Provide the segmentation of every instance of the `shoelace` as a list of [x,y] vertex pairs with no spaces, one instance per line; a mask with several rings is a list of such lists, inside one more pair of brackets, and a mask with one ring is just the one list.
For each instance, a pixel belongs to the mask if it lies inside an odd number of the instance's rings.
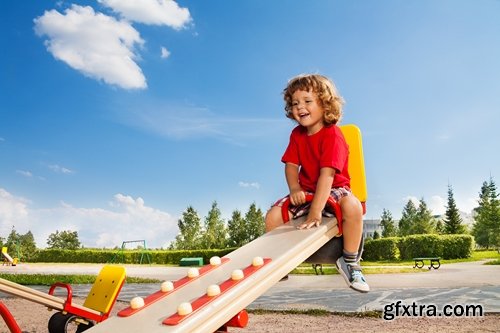
[[365,281],[364,276],[363,277],[361,266],[357,264],[348,264],[351,274],[353,281],[356,280],[358,280]]

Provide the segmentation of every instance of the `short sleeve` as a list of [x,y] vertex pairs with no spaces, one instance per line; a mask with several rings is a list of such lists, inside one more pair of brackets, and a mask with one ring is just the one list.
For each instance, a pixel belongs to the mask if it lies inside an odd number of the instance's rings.
[[299,165],[299,151],[297,141],[296,139],[297,133],[295,130],[291,132],[289,143],[282,157],[281,161],[284,163],[292,163],[298,165]]

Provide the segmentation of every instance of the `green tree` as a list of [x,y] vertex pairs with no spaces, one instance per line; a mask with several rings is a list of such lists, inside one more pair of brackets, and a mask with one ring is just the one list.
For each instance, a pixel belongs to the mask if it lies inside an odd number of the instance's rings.
[[483,182],[480,191],[479,195],[478,206],[473,210],[475,211],[474,218],[475,222],[473,226],[472,233],[475,239],[475,241],[479,246],[489,248],[490,245],[491,231],[488,226],[488,223],[490,211],[490,188],[488,182]]
[[260,208],[257,208],[255,203],[252,203],[250,206],[248,211],[245,216],[245,219],[247,227],[247,232],[248,236],[247,238],[248,242],[249,242],[259,237],[265,233],[265,225],[264,216]]
[[491,231],[491,235],[490,240],[492,244],[498,248],[500,245],[500,204],[499,195],[497,191],[496,185],[491,176],[488,186],[489,187],[490,205],[490,212],[488,221],[487,225]]
[[57,229],[56,232],[50,234],[47,240],[47,244],[49,249],[58,249],[75,250],[81,247],[81,244],[78,237],[78,232],[76,231],[65,230],[60,232]]
[[243,245],[247,242],[247,238],[246,223],[239,210],[233,211],[231,219],[228,222],[228,247],[239,247]]
[[182,213],[182,218],[178,220],[179,233],[176,237],[174,242],[168,247],[171,249],[185,250],[196,249],[201,249],[201,221],[199,216],[196,210],[192,206],[188,206],[186,210]]
[[497,189],[494,180],[490,177],[489,182],[483,182],[479,196],[479,205],[475,210],[475,221],[472,232],[475,238],[476,243],[480,246],[488,248],[492,246],[500,247],[500,203],[498,197]]
[[32,232],[28,231],[25,235],[18,234],[13,226],[12,229],[8,237],[4,246],[7,246],[10,253],[12,257],[18,257],[22,261],[29,261],[31,257],[35,254],[36,250],[36,244]]
[[435,232],[435,222],[431,212],[423,198],[419,200],[419,205],[417,209],[415,220],[410,229],[410,234],[427,234]]
[[376,240],[374,239],[379,239],[380,237],[380,235],[376,229],[373,234],[373,239]]
[[451,185],[448,185],[448,198],[446,210],[445,214],[444,223],[444,230],[446,234],[460,234],[465,233],[465,227],[462,220],[454,199],[452,187]]
[[204,232],[201,238],[201,244],[202,248],[207,249],[221,249],[226,247],[226,243],[227,233],[225,225],[223,219],[221,218],[221,214],[220,210],[217,206],[217,202],[215,200],[212,204],[212,206],[205,219]]
[[392,237],[397,235],[397,230],[395,224],[395,222],[390,211],[384,208],[382,213],[381,220],[380,224],[382,228],[382,237]]
[[440,234],[444,234],[446,233],[445,229],[445,225],[443,221],[440,219],[439,218],[436,222],[436,226],[435,229],[436,233]]
[[408,201],[404,208],[403,208],[401,220],[400,218],[398,225],[398,230],[399,236],[406,236],[411,234],[411,230],[417,216],[417,209],[415,205],[412,200],[408,200]]

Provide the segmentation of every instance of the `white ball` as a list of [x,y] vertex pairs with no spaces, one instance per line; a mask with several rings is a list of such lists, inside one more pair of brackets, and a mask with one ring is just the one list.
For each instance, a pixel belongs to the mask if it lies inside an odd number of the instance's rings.
[[255,266],[262,266],[264,263],[264,261],[262,257],[256,256],[258,257],[254,257],[252,261],[252,265]]
[[219,285],[210,285],[207,289],[207,295],[210,297],[212,297],[220,294],[221,292]]
[[187,276],[190,278],[194,278],[199,276],[199,270],[196,268],[190,268],[187,273]]
[[144,300],[142,297],[134,297],[130,302],[130,307],[133,309],[137,309],[141,308],[145,305]]
[[210,258],[210,264],[213,266],[217,266],[221,264],[221,258],[217,256],[214,256]]
[[168,292],[173,290],[174,288],[174,286],[172,282],[170,281],[164,281],[161,285],[161,291],[164,292]]
[[191,304],[188,302],[184,302],[179,305],[177,309],[177,313],[182,316],[184,316],[191,313],[193,310]]
[[239,280],[243,279],[244,275],[243,271],[239,269],[237,269],[233,271],[231,275],[231,279],[234,280]]

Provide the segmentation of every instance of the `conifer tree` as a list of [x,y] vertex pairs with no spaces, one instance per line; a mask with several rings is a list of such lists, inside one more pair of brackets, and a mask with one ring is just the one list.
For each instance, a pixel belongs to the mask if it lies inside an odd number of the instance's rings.
[[410,230],[410,234],[427,234],[435,232],[435,222],[431,212],[423,198],[419,202],[419,206],[418,206],[415,220]]
[[448,198],[446,210],[445,214],[444,223],[444,232],[447,234],[460,234],[465,233],[465,227],[462,222],[459,211],[456,205],[453,194],[452,186],[448,184]]
[[262,212],[260,208],[257,208],[255,203],[252,203],[250,206],[248,211],[245,216],[245,220],[247,225],[248,242],[249,242],[259,237],[265,233],[265,226],[264,217]]
[[392,237],[397,235],[397,231],[395,225],[395,223],[392,217],[392,215],[390,211],[384,208],[383,211],[380,224],[382,228],[382,237]]
[[403,209],[401,219],[399,220],[398,229],[398,235],[401,236],[406,236],[411,234],[412,225],[413,225],[416,219],[417,213],[417,209],[415,205],[411,199],[407,201],[407,203]]
[[231,219],[228,222],[228,247],[239,247],[245,244],[248,240],[246,227],[246,223],[239,210],[233,211]]
[[472,233],[475,239],[475,241],[479,246],[487,248],[489,247],[490,232],[487,225],[487,213],[489,210],[489,203],[490,199],[488,183],[483,181],[480,191],[479,195],[478,206],[474,210],[474,218],[475,222],[473,226]]

